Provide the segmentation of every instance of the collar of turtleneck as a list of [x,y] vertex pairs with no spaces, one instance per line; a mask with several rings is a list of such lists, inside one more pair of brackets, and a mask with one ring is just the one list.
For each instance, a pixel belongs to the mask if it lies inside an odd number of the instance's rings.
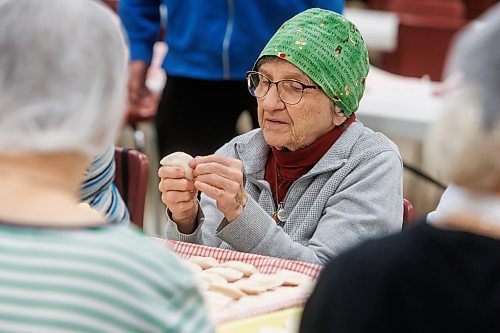
[[280,150],[273,147],[270,152],[266,164],[265,179],[270,185],[273,194],[273,198],[277,198],[278,202],[282,202],[289,188],[293,182],[312,169],[312,168],[326,153],[341,135],[349,125],[355,121],[355,116],[354,114],[341,125],[336,127],[321,137],[309,146],[296,151]]

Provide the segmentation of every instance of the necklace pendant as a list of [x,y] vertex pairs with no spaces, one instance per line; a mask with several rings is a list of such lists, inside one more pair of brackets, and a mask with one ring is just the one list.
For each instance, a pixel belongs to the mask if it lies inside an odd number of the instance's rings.
[[282,203],[279,203],[276,211],[273,215],[273,218],[277,224],[285,222],[286,218],[286,213]]

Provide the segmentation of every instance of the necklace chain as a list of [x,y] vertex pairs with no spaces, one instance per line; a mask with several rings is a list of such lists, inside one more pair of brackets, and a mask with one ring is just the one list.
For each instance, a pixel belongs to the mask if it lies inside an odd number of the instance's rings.
[[275,168],[275,194],[276,206],[280,205],[279,204],[279,194],[278,181],[279,173],[278,168],[276,163]]
[[276,162],[275,169],[275,191],[276,209],[272,217],[275,221],[277,225],[278,224],[285,222],[286,219],[284,207],[283,206],[283,202],[279,202],[279,188],[278,184],[279,172],[277,163]]

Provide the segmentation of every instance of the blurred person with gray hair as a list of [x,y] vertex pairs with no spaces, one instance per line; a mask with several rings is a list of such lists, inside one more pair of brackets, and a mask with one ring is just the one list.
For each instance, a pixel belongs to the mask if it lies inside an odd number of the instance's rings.
[[448,59],[446,93],[448,107],[443,118],[437,124],[429,138],[429,156],[439,159],[444,171],[448,169],[452,197],[430,223],[421,223],[399,234],[368,242],[336,258],[326,267],[313,294],[306,305],[301,325],[301,332],[366,332],[371,331],[402,332],[500,332],[500,54],[500,5],[497,5],[459,35]]
[[172,253],[142,236],[133,226],[108,224],[103,216],[88,207],[79,206],[78,191],[91,159],[110,147],[123,117],[126,82],[127,53],[116,16],[98,2],[87,0],[0,0],[0,167],[0,332],[213,332],[204,311],[202,299],[189,272]]

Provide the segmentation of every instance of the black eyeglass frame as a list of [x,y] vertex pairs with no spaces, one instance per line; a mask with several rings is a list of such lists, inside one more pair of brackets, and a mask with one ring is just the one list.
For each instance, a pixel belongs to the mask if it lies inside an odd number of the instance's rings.
[[[276,85],[278,94],[279,97],[282,102],[288,105],[294,105],[298,104],[302,100],[305,88],[306,89],[320,89],[320,87],[316,85],[308,85],[294,79],[286,79],[275,81],[270,80],[266,75],[257,71],[247,71],[246,73],[247,85],[249,91],[251,95],[257,98],[261,98],[267,95],[271,87],[271,83]],[[280,92],[278,88],[278,84],[284,81],[289,81],[297,83],[301,85],[302,89],[300,99],[295,103],[288,103],[284,101],[280,94]],[[251,82],[250,75],[255,74],[261,75],[269,81],[270,83],[266,92],[261,96],[256,96],[252,91],[250,87],[250,80]]]

